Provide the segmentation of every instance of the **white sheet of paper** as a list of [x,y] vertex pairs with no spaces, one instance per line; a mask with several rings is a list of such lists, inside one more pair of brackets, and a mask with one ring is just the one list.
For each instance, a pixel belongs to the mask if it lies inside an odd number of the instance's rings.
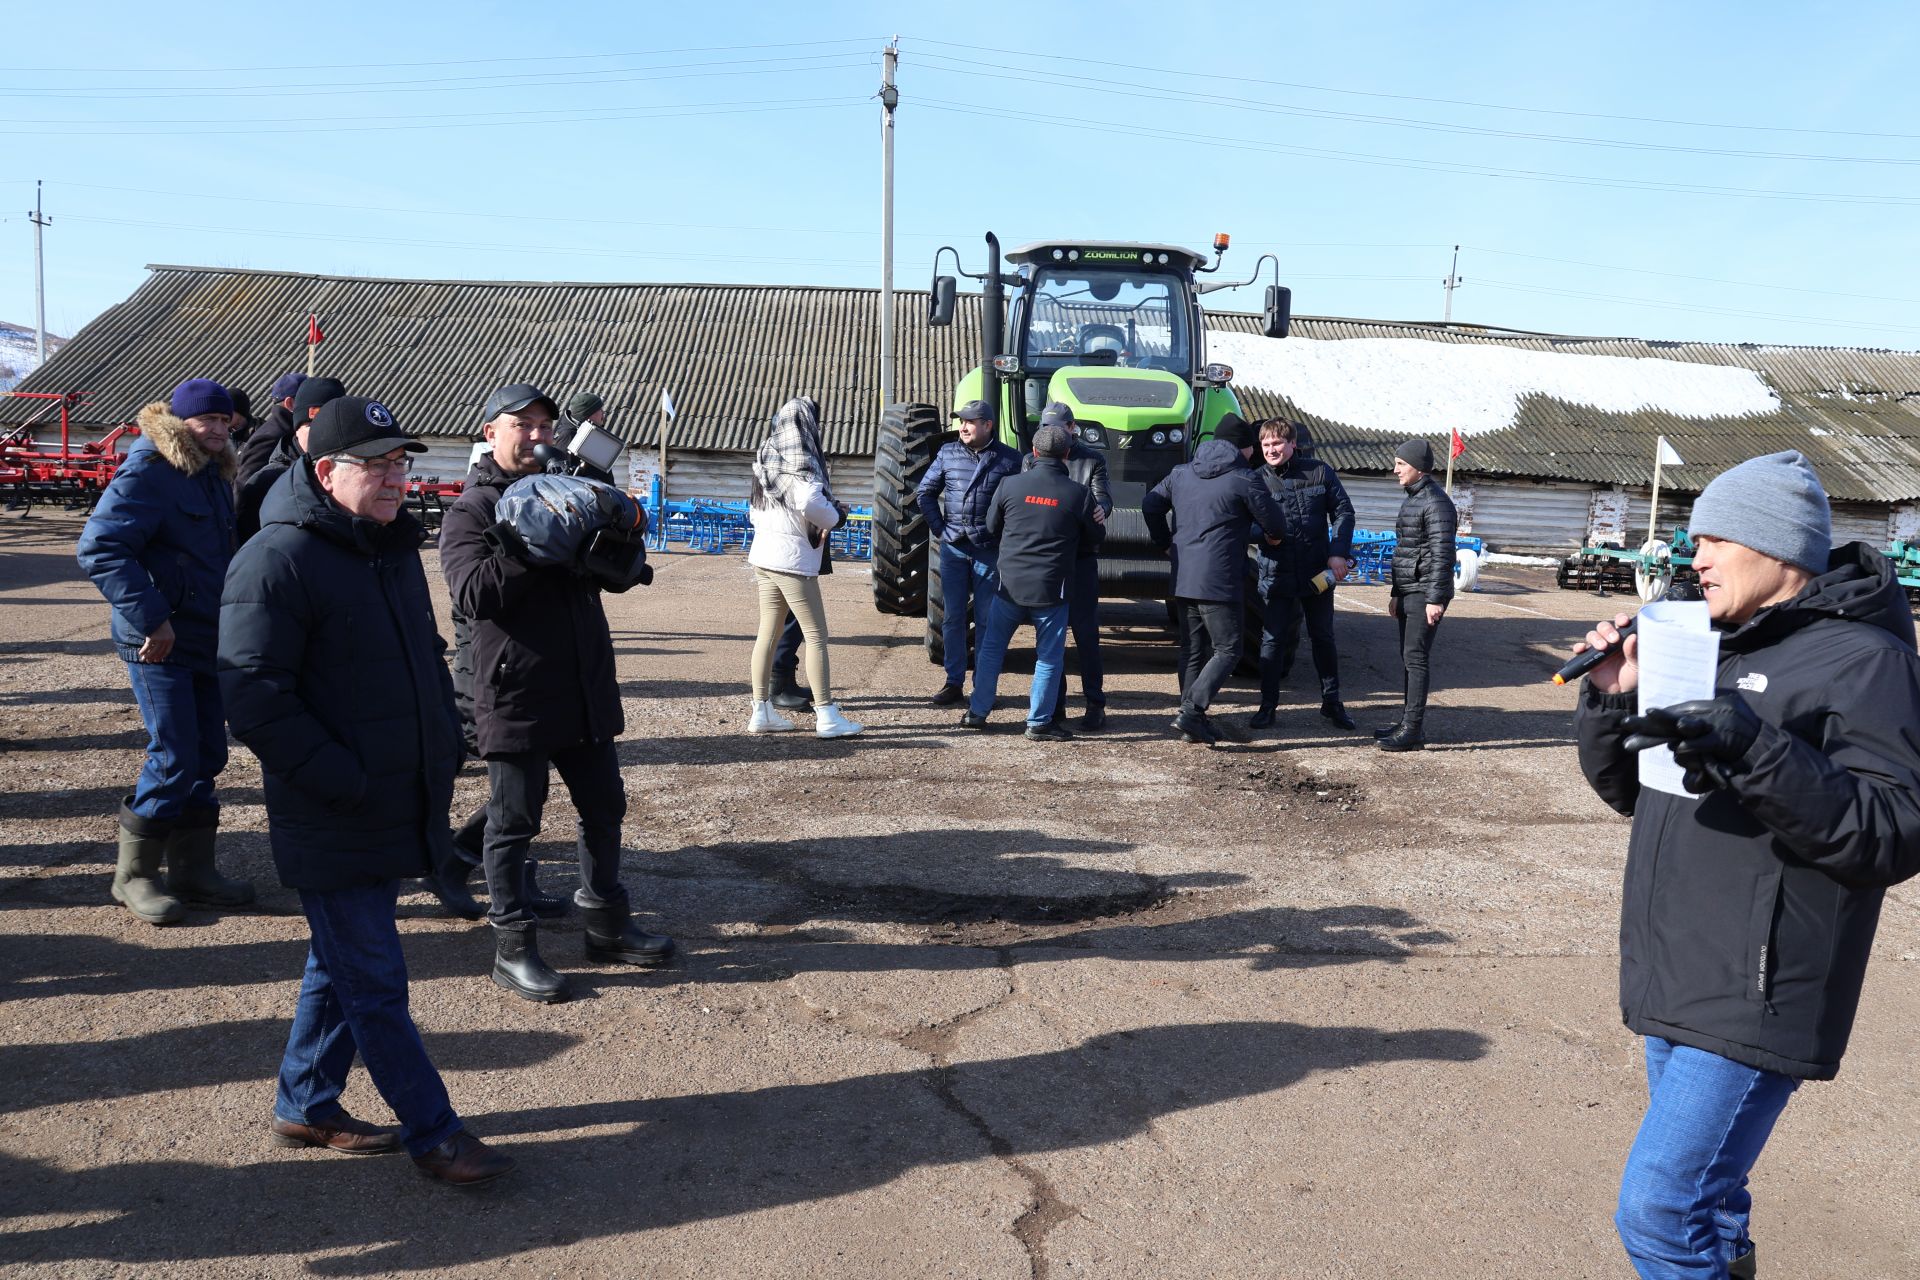
[[[1639,677],[1637,706],[1640,713],[1688,700],[1714,698],[1720,636],[1712,630],[1708,607],[1704,602],[1657,601],[1642,608],[1636,618]],[[1670,794],[1697,799],[1683,785],[1684,770],[1674,761],[1671,748],[1662,746],[1639,753],[1637,774],[1641,785]]]

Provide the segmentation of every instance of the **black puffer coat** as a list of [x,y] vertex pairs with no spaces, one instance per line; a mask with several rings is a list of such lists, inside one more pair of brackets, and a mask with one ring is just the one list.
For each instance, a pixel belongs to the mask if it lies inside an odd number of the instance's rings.
[[1296,452],[1283,469],[1269,465],[1259,468],[1258,475],[1279,504],[1286,521],[1286,540],[1278,546],[1259,542],[1259,582],[1263,593],[1287,596],[1313,595],[1312,579],[1327,569],[1327,560],[1336,555],[1350,560],[1355,516],[1353,505],[1332,466]]
[[1835,551],[1830,569],[1790,602],[1765,609],[1722,639],[1717,693],[1739,692],[1765,725],[1732,774],[1733,787],[1689,798],[1641,788],[1622,722],[1633,711],[1634,694],[1604,695],[1587,684],[1575,719],[1583,771],[1603,801],[1633,817],[1622,900],[1620,999],[1629,1029],[1705,1050],[1749,1066],[1805,1079],[1832,1079],[1847,1048],[1885,888],[1920,873],[1920,662],[1908,603],[1884,556],[1856,542]]
[[1454,505],[1442,487],[1428,474],[1408,489],[1396,519],[1397,540],[1391,563],[1391,594],[1395,597],[1417,594],[1423,595],[1427,604],[1446,605],[1453,598],[1457,517]]
[[230,727],[262,764],[272,852],[281,881],[289,888],[326,891],[419,876],[449,852],[448,814],[461,755],[458,719],[418,549],[425,532],[407,512],[384,526],[353,517],[334,504],[319,487],[311,461],[302,459],[268,492],[261,530],[236,556],[226,581],[220,615],[219,674]]
[[502,472],[491,456],[482,456],[467,475],[463,492],[443,517],[439,546],[442,567],[455,609],[471,622],[474,710],[480,755],[535,751],[548,753],[586,741],[612,741],[625,729],[610,634],[597,585],[562,568],[535,568],[495,552],[484,537],[503,491],[516,477]]

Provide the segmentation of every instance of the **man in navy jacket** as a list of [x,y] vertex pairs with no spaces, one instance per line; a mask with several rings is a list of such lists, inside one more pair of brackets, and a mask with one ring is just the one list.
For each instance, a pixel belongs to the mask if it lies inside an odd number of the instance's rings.
[[1069,616],[1068,586],[1082,548],[1096,547],[1104,534],[1099,508],[1088,488],[1068,477],[1065,461],[1072,439],[1061,426],[1047,425],[1036,430],[1033,447],[1036,462],[1032,470],[1001,482],[986,516],[986,532],[999,543],[998,584],[987,620],[983,623],[973,693],[962,727],[983,729],[996,697],[998,679],[1012,633],[1022,622],[1032,622],[1038,639],[1025,736],[1033,740],[1065,740],[1073,735],[1054,718]]
[[996,587],[994,542],[985,525],[987,511],[1001,482],[1021,469],[1019,452],[996,440],[992,408],[978,399],[957,410],[958,438],[942,446],[915,491],[919,508],[939,546],[939,570],[944,610],[943,629],[945,681],[931,700],[935,706],[951,706],[962,700],[968,660],[969,607],[982,616],[974,619],[984,631],[984,603],[992,600]]

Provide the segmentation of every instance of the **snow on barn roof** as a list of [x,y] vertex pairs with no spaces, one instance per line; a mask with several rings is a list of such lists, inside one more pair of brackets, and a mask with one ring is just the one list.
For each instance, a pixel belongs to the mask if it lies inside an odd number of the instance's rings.
[[[486,392],[504,381],[534,380],[558,396],[589,388],[609,399],[613,428],[631,444],[654,445],[660,389],[671,389],[678,411],[673,448],[736,451],[758,446],[773,410],[788,396],[810,393],[823,403],[825,446],[835,456],[872,455],[879,409],[877,289],[790,286],[410,280],[157,265],[138,290],[73,336],[21,389],[88,392],[75,421],[95,428],[125,422],[184,376],[208,376],[253,391],[257,405],[278,374],[305,367],[306,315],[318,311],[326,335],[319,368],[388,401],[411,428],[433,436],[471,436]],[[1809,455],[1834,498],[1885,502],[1920,498],[1920,353],[1571,337],[1424,324],[1296,316],[1290,339],[1263,340],[1256,315],[1209,314],[1208,358],[1236,365],[1236,387],[1248,416],[1290,415],[1309,424],[1320,455],[1341,470],[1386,472],[1398,440],[1419,433],[1441,444],[1453,425],[1469,438],[1466,473],[1644,486],[1651,478],[1654,436],[1668,435],[1688,465],[1666,475],[1667,486],[1696,491],[1727,466],[1754,455],[1793,447]],[[952,328],[927,328],[925,292],[896,291],[896,396],[948,406],[955,383],[979,361],[979,295],[962,295]],[[0,397],[0,426],[21,422],[36,403]]]

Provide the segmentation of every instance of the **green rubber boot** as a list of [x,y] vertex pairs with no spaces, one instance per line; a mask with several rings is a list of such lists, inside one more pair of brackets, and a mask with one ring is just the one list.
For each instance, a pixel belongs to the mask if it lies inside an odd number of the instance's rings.
[[119,833],[118,860],[110,894],[141,920],[157,926],[177,923],[186,917],[186,909],[181,902],[168,894],[160,879],[169,837],[163,825],[134,816],[123,804]]
[[167,888],[189,904],[210,907],[239,907],[255,901],[255,891],[251,882],[228,879],[219,872],[215,864],[217,814],[196,814],[188,812],[166,842]]

